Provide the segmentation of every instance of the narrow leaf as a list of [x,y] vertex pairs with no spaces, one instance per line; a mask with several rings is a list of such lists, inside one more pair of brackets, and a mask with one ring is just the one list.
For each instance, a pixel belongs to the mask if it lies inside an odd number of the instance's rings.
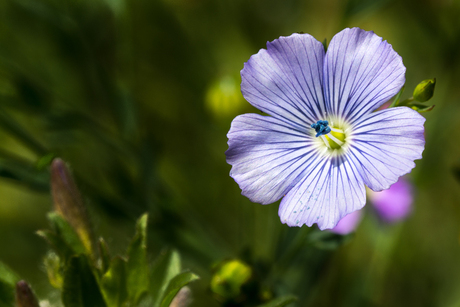
[[4,264],[5,263],[0,262],[0,281],[2,281],[8,284],[13,286],[18,282],[20,278],[18,276],[14,271]]
[[37,234],[45,238],[49,243],[58,255],[66,262],[70,256],[85,253],[86,250],[78,236],[70,225],[64,219],[60,214],[51,211],[48,215],[53,231],[38,231]]
[[126,261],[120,257],[115,257],[112,261],[109,269],[104,275],[101,280],[101,287],[102,293],[104,297],[108,307],[121,307],[127,298],[126,271]]
[[66,244],[62,238],[55,233],[49,230],[40,230],[36,232],[39,236],[44,238],[55,252],[63,259],[67,259],[71,257],[74,253],[72,249]]
[[105,307],[106,305],[103,298],[96,279],[92,271],[87,258],[84,254],[78,256],[74,256],[69,259],[64,271],[64,279],[62,295],[62,301],[65,307]]
[[16,137],[20,141],[30,149],[37,154],[41,156],[47,153],[47,149],[43,146],[25,129],[12,117],[6,112],[2,109],[0,109],[0,125],[6,130]]
[[136,225],[136,233],[128,249],[127,278],[129,301],[135,305],[143,293],[147,292],[148,286],[148,268],[146,247],[147,225],[148,215],[144,214],[138,221]]
[[19,184],[23,185],[31,189],[44,192],[49,192],[49,184],[50,178],[48,170],[37,170],[34,165],[27,161],[17,157],[17,156],[4,150],[0,150],[0,177],[15,181]]
[[107,243],[105,241],[102,237],[99,240],[98,244],[100,257],[101,264],[101,268],[102,274],[106,273],[109,268],[110,264],[111,258]]
[[193,273],[189,272],[184,272],[180,274],[171,279],[162,297],[160,307],[169,307],[169,306],[174,298],[181,288],[193,281],[199,279],[199,277]]
[[181,269],[181,262],[179,253],[175,250],[166,250],[160,253],[160,254],[153,264],[151,269],[150,280],[150,287],[152,295],[155,301],[154,307],[160,305],[160,300],[169,283],[172,278],[180,273]]
[[275,299],[269,302],[262,305],[259,305],[259,307],[282,307],[292,303],[296,301],[298,299],[294,296],[290,295],[286,295]]

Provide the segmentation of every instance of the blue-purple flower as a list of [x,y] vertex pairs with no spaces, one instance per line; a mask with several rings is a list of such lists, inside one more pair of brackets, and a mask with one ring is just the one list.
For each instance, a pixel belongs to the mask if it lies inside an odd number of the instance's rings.
[[251,57],[241,72],[242,80],[241,88],[244,97],[252,105],[270,116],[255,114],[240,115],[233,120],[228,136],[227,162],[232,165],[230,174],[240,186],[242,193],[252,201],[263,204],[272,203],[282,198],[279,210],[281,221],[291,226],[312,225],[316,222],[320,229],[331,229],[346,215],[362,208],[366,201],[365,184],[375,192],[387,189],[415,166],[414,159],[420,159],[424,148],[424,117],[408,107],[398,107],[372,112],[397,93],[405,83],[405,68],[400,57],[387,42],[371,32],[354,28],[344,30],[333,37],[326,53],[322,44],[309,34],[295,34],[268,42],[267,47]]

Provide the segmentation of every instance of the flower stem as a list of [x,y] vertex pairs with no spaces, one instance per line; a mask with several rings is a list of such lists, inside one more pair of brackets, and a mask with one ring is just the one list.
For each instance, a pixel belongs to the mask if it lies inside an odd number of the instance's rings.
[[405,87],[404,85],[395,97],[392,103],[389,107],[390,108],[395,107],[399,105],[400,98],[403,92],[404,92]]

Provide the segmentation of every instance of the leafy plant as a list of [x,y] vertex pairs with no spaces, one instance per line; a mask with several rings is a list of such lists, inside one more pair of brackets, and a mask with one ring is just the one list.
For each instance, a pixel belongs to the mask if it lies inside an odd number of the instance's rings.
[[[61,292],[62,304],[66,307],[102,307],[147,306],[169,307],[178,292],[185,286],[199,278],[196,274],[182,269],[179,253],[174,250],[166,250],[159,255],[156,261],[149,264],[147,254],[147,238],[148,214],[141,215],[136,224],[136,231],[125,255],[111,256],[108,247],[103,238],[99,238],[98,253],[93,247],[94,238],[90,223],[77,188],[64,161],[55,158],[51,166],[51,182],[55,211],[48,213],[50,229],[36,232],[49,243],[52,251],[47,254],[44,262],[50,283]],[[16,300],[16,306],[33,307],[38,306],[38,302],[29,286],[18,278],[16,274],[0,262],[0,307],[12,307]]]

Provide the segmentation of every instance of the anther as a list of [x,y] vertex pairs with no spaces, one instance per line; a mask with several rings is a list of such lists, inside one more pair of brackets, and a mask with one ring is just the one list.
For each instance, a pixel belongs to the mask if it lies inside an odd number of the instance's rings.
[[325,135],[331,132],[331,128],[328,125],[328,121],[324,120],[319,120],[315,123],[311,124],[311,128],[315,129],[316,133],[316,137],[318,137],[322,135]]

